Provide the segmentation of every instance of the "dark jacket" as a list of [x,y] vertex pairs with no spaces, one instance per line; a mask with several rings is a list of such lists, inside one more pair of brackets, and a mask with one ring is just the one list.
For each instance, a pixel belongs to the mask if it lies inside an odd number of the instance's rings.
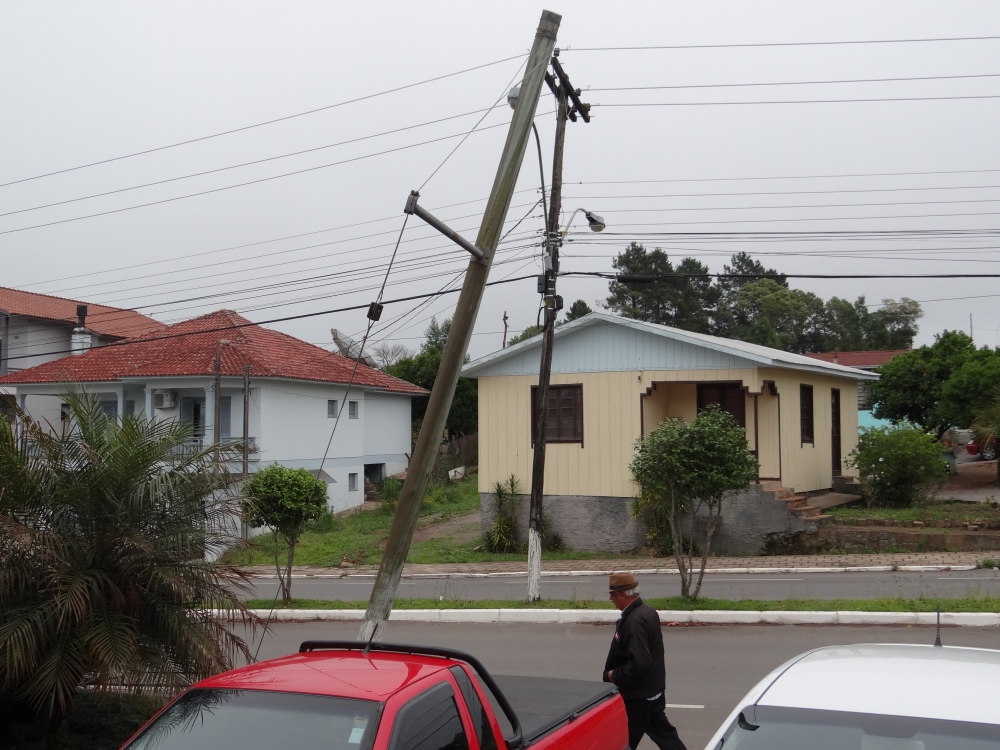
[[656,611],[640,599],[625,608],[616,625],[616,630],[604,669],[604,681],[608,681],[607,672],[614,669],[611,681],[618,687],[623,699],[643,699],[650,698],[665,690],[664,650],[660,622]]

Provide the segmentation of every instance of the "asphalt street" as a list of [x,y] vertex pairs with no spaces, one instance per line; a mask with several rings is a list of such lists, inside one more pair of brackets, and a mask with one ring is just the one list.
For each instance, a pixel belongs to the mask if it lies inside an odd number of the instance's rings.
[[[879,642],[933,644],[934,628],[928,627],[735,625],[663,627],[667,666],[666,702],[675,705],[666,712],[690,750],[700,750],[743,695],[776,666],[801,652],[827,645]],[[408,623],[390,622],[384,639],[389,642],[444,646],[476,654],[493,673],[599,680],[614,625],[491,625]],[[295,652],[302,640],[321,639],[354,640],[358,623],[276,623],[260,645],[261,660]],[[941,631],[945,645],[1000,649],[1000,630],[993,628],[951,627]],[[645,738],[641,750],[651,750],[656,747]]]
[[[701,596],[721,599],[852,598],[866,599],[884,597],[957,597],[986,594],[1000,596],[1000,570],[972,570],[974,571],[768,574],[706,574]],[[526,596],[526,578],[436,578],[402,579],[398,596],[406,598],[435,598],[475,600],[492,599],[518,600]],[[297,598],[351,601],[368,601],[374,579],[345,577],[340,579],[293,579],[293,595]],[[589,600],[607,598],[607,582],[604,576],[556,577],[542,578],[542,598]],[[644,597],[667,597],[681,594],[678,575],[657,574],[639,577]],[[277,591],[277,583],[272,579],[255,579],[255,598],[273,599]]]

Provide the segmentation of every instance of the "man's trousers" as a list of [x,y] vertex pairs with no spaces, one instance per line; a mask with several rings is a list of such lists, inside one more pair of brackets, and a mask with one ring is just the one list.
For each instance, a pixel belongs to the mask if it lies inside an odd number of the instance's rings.
[[648,735],[653,742],[662,750],[686,750],[685,746],[679,737],[676,729],[670,723],[665,715],[665,698],[662,694],[657,700],[633,699],[624,699],[628,722],[629,747],[634,750],[638,747],[639,742],[644,734]]

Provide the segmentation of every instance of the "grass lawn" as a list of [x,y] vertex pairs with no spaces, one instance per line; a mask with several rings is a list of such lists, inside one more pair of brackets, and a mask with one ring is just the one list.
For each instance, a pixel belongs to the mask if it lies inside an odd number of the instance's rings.
[[830,508],[823,512],[835,518],[864,518],[898,520],[950,519],[970,522],[986,520],[992,524],[1000,522],[1000,507],[994,507],[990,504],[948,501],[936,503],[928,503],[906,508],[865,508],[864,503],[858,503]]
[[[318,566],[337,566],[344,560],[356,564],[378,564],[381,559],[384,542],[388,535],[393,516],[390,510],[379,509],[340,516],[327,515],[310,524],[296,545],[295,564]],[[481,541],[457,541],[447,535],[413,543],[407,561],[413,563],[453,563],[509,561],[527,561],[526,554],[499,554],[472,551]],[[480,502],[476,476],[448,485],[430,485],[420,513],[425,522],[442,523],[477,510]],[[224,555],[223,561],[230,564],[249,565],[274,565],[274,543],[270,533],[254,538],[249,549],[232,549]],[[543,552],[543,560],[572,559],[593,559],[600,556],[592,553],[565,550],[557,552]],[[287,556],[282,550],[278,555],[283,566]]]
[[[676,597],[643,599],[650,605],[659,610],[796,611],[862,611],[885,612],[934,612],[940,606],[942,612],[1000,612],[1000,597],[984,596],[952,599],[917,598],[839,599],[732,600],[701,598],[693,602]],[[463,609],[530,608],[571,609],[613,609],[611,601],[595,600],[544,600],[530,604],[522,600],[470,600],[396,599],[395,609]],[[289,609],[366,609],[367,601],[345,601],[294,599]],[[257,599],[247,601],[248,606],[257,609],[271,609],[272,600]],[[279,604],[276,608],[287,609]]]

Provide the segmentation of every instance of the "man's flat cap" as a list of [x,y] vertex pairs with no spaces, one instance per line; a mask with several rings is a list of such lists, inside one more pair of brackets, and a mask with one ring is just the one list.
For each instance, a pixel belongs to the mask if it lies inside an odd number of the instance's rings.
[[638,586],[638,582],[634,576],[630,573],[615,573],[610,575],[609,586],[609,593],[614,592],[630,590]]

